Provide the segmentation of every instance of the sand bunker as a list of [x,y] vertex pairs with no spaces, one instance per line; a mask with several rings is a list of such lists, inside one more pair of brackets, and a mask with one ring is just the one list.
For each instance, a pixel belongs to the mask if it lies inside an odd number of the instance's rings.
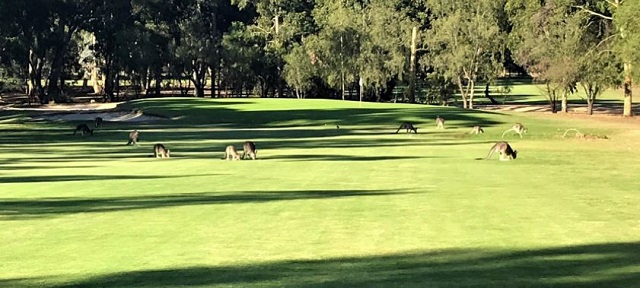
[[75,112],[68,111],[70,112],[64,112],[50,113],[33,116],[33,120],[58,121],[93,121],[97,117],[101,117],[103,121],[112,122],[149,122],[153,121],[166,120],[166,118],[155,116],[147,115],[140,111],[117,111]]
[[122,110],[117,108],[117,103],[87,103],[85,104],[59,105],[45,105],[37,107],[11,107],[13,106],[0,107],[3,110],[15,110],[36,112],[32,114],[32,119],[43,121],[94,121],[96,117],[101,117],[103,121],[112,122],[148,122],[164,120],[168,120],[168,118],[147,114],[142,111],[137,109],[131,110]]

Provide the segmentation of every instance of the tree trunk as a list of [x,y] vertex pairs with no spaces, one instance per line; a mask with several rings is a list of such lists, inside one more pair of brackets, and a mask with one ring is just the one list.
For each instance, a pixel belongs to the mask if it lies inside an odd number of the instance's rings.
[[488,83],[486,83],[484,94],[484,96],[490,100],[493,105],[498,105],[499,103],[498,101],[493,98],[490,94],[490,84]]
[[98,71],[99,73],[97,66],[91,69],[91,83],[93,88],[94,94],[98,95],[99,94],[103,93],[101,86],[99,82],[98,75]]
[[[210,79],[211,79],[210,92],[210,98],[214,98],[216,94],[216,84],[217,68],[215,68],[209,67]],[[217,67],[220,65],[215,65],[213,66]]]
[[410,103],[415,103],[416,77],[416,73],[417,45],[417,41],[418,27],[414,26],[412,30],[411,43],[411,47],[409,79],[409,92],[408,97]]
[[632,83],[633,85],[631,74],[631,68],[632,68],[630,63],[625,63],[624,66],[624,101],[623,116],[629,117],[633,117],[632,104]]
[[64,53],[63,49],[65,48],[60,45],[54,48],[54,54],[50,72],[48,79],[47,90],[47,97],[43,100],[44,104],[48,103],[51,99],[57,102],[60,102],[61,94],[61,90],[59,86],[59,80],[61,76],[64,63]]
[[467,92],[469,93],[469,106],[468,104],[469,109],[474,109],[474,97],[475,85],[475,81],[471,80],[469,80],[468,88]]
[[161,96],[162,84],[162,76],[160,71],[156,71],[155,80],[155,86],[154,93],[155,97],[159,97]]
[[463,108],[466,109],[468,108],[467,101],[467,96],[465,92],[465,88],[463,87],[462,80],[460,76],[457,77],[457,82],[462,98],[463,104]]
[[587,114],[589,115],[593,115],[593,108],[594,100],[589,97],[588,99],[587,97]]
[[195,89],[195,96],[200,98],[204,97],[205,91],[204,86],[202,85],[195,85],[194,83]]
[[567,93],[565,90],[562,94],[561,103],[561,108],[563,113],[568,113],[568,104]]
[[40,100],[46,97],[44,89],[42,85],[42,78],[43,60],[36,54],[32,47],[29,52],[28,67],[28,77],[27,86],[28,102],[30,107],[32,102],[35,102],[36,98],[36,94]]

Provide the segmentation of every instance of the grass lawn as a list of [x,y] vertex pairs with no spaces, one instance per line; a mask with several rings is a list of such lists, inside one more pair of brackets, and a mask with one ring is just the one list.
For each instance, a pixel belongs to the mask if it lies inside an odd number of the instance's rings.
[[[546,94],[546,86],[541,84],[534,83],[531,78],[505,78],[497,81],[497,83],[490,88],[491,94],[498,102],[509,104],[540,104],[547,105],[548,101]],[[614,104],[623,105],[624,95],[623,89],[620,87],[605,90],[596,100],[595,104]],[[578,84],[576,93],[570,94],[567,97],[569,104],[574,107],[586,107],[587,103],[587,97],[582,86]],[[481,104],[491,104],[490,100],[484,97],[484,83],[480,83],[481,85],[476,86],[474,103]],[[640,87],[633,87],[632,94],[637,96],[632,98],[634,104],[640,103],[640,98],[636,95],[640,95]],[[505,85],[509,85],[511,89],[507,96],[499,94],[499,89]]]
[[[640,161],[638,121],[632,120],[607,121],[542,114],[503,114],[434,106],[289,99],[166,99],[135,101],[125,105],[175,119],[145,124],[107,123],[91,137],[71,136],[75,123],[25,121],[25,117],[0,113],[0,287],[159,287],[163,286],[312,287],[631,287],[640,283]],[[530,129],[523,139],[513,134],[506,137],[519,152],[517,161],[478,161],[514,122],[521,122]],[[240,146],[246,139],[257,142],[257,161],[220,161],[226,144]],[[606,135],[612,139],[588,141],[558,138],[566,128],[578,128],[583,132]],[[173,151],[170,159],[151,159],[153,144],[161,142]],[[393,134],[402,121],[415,121],[419,134]],[[140,129],[140,147],[125,146],[128,130]],[[435,130],[435,115],[445,116],[447,130]],[[487,133],[476,136],[464,134],[479,123]]]

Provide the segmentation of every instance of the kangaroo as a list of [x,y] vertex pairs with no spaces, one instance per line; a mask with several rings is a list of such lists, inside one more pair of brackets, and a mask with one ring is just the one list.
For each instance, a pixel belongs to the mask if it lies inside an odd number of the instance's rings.
[[482,127],[480,126],[474,126],[470,132],[469,133],[469,134],[473,134],[477,135],[483,133],[484,133],[484,131]]
[[400,126],[395,133],[397,134],[401,129],[406,129],[406,133],[410,133],[410,131],[413,131],[416,135],[417,133],[417,128],[416,128],[409,122],[403,122]]
[[506,161],[516,159],[517,155],[517,150],[513,150],[511,146],[506,142],[502,141],[500,141],[493,145],[490,150],[486,158],[485,157],[486,160],[490,159],[494,152],[499,152],[500,154],[500,161]]
[[95,130],[89,128],[88,125],[83,123],[78,125],[77,126],[74,131],[73,135],[77,135],[76,134],[79,130],[83,136],[86,134],[88,134],[93,135],[93,131]]
[[443,118],[439,116],[437,116],[436,119],[436,129],[442,129],[446,128],[444,126],[444,120],[445,122],[444,118]]
[[95,125],[96,129],[97,127],[101,127],[103,122],[103,118],[100,117],[96,117],[95,120]]
[[225,154],[224,158],[221,159],[226,160],[240,160],[241,158],[240,154],[239,154],[234,146],[230,145],[228,146],[227,146],[225,150]]
[[513,131],[518,134],[521,138],[523,137],[522,134],[526,133],[528,129],[524,127],[521,123],[515,123],[511,128],[506,130],[502,135],[502,138],[504,138],[504,136],[507,132],[512,131]]
[[257,154],[256,156],[257,152],[256,147],[254,142],[250,141],[246,141],[243,146],[243,153],[241,159],[246,159],[244,158],[248,155],[252,160],[256,160]]
[[154,145],[154,157],[157,158],[170,158],[170,150],[166,148],[163,144],[159,144],[159,143]]
[[129,140],[127,144],[125,145],[138,145],[139,136],[139,132],[136,130],[135,130],[129,133]]

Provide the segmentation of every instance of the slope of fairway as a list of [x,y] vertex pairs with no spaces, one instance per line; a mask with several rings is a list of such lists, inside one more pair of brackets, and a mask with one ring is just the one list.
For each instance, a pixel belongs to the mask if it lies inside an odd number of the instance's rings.
[[[308,287],[365,287],[388,286],[423,287],[629,287],[640,283],[640,196],[638,189],[640,135],[633,120],[605,121],[540,114],[501,114],[433,106],[288,99],[165,99],[134,101],[122,106],[174,119],[140,124],[107,123],[91,137],[71,136],[76,123],[29,121],[19,115],[0,114],[0,287],[160,287],[165,286]],[[519,152],[517,161],[475,160],[485,156],[492,144],[516,121],[530,128],[523,138],[511,133],[505,137]],[[220,161],[227,144],[240,148],[246,139],[257,143],[258,161]],[[564,139],[560,137],[567,128],[579,128],[582,132],[608,136],[609,140]],[[162,143],[172,150],[172,159],[149,158],[154,143]],[[402,120],[415,122],[419,134],[394,133]],[[140,130],[141,146],[125,146],[129,130]],[[473,125],[482,125],[487,133],[478,136],[466,134]],[[435,116],[445,117],[447,130],[435,130]]]

